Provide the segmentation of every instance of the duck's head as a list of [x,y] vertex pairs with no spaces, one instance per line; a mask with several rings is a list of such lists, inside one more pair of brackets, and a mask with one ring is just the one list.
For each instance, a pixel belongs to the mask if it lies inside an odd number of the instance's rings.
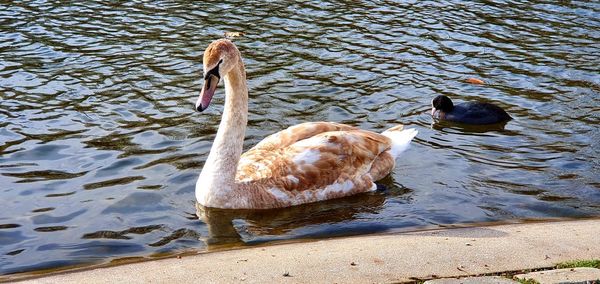
[[442,95],[439,95],[432,100],[432,109],[431,114],[434,118],[437,115],[442,116],[446,113],[450,112],[453,110],[454,106],[451,100],[451,99],[446,96]]
[[228,74],[235,66],[241,62],[241,56],[239,51],[235,45],[230,41],[226,39],[220,39],[211,43],[205,50],[203,58],[204,84],[200,95],[195,105],[195,109],[200,112],[208,108],[220,80]]

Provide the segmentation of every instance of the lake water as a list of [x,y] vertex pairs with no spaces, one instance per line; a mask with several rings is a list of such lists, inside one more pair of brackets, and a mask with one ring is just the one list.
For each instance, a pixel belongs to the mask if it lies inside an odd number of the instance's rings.
[[[61,1],[17,1],[0,3],[0,199],[0,274],[103,263],[291,239],[318,238],[470,223],[542,218],[600,216],[600,1],[496,1],[277,1],[231,1],[192,3],[188,1],[85,1],[78,5]],[[206,223],[196,216],[194,186],[216,133],[224,99],[222,86],[206,113],[194,113],[193,107],[201,87],[202,55],[206,45],[230,31],[242,31],[246,35],[234,39],[246,62],[250,93],[249,122],[245,147],[249,148],[268,134],[305,121],[337,121],[379,132],[398,123],[420,130],[411,148],[398,162],[392,174],[380,182],[387,190],[288,209],[261,211],[206,211]],[[515,118],[503,128],[472,128],[449,124],[434,124],[429,114],[431,99],[442,93],[458,101],[477,100],[493,102],[505,108]],[[464,82],[470,76],[487,82],[478,86]]]

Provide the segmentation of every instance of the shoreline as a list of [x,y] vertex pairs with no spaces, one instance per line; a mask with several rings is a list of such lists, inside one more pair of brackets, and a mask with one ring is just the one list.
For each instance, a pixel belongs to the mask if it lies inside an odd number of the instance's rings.
[[552,221],[525,220],[520,223],[468,227],[460,225],[449,228],[428,229],[408,232],[396,232],[373,235],[364,235],[309,241],[291,241],[225,250],[219,250],[187,255],[183,254],[161,259],[98,267],[80,268],[53,273],[39,274],[30,273],[1,276],[0,281],[25,281],[24,283],[88,282],[97,283],[110,281],[145,282],[155,281],[164,282],[195,282],[199,281],[220,282],[344,282],[407,282],[423,279],[490,274],[531,269],[548,268],[560,262],[578,259],[600,258],[600,248],[597,244],[597,238],[600,234],[600,218]]

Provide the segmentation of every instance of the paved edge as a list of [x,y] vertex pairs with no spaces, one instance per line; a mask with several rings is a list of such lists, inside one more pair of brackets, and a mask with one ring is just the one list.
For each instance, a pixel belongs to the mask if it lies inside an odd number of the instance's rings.
[[579,267],[577,268],[573,268],[557,269],[545,271],[531,272],[531,273],[515,275],[514,278],[523,280],[532,279],[540,283],[595,283],[592,281],[600,281],[600,269],[596,268],[586,267]]
[[423,284],[520,284],[517,281],[510,279],[498,276],[483,276],[481,277],[454,278],[445,278],[425,281]]
[[116,282],[139,283],[157,282],[162,283],[229,283],[234,282],[257,283],[357,283],[406,282],[422,279],[479,275],[553,266],[557,263],[571,260],[600,258],[600,247],[596,244],[600,233],[600,219],[587,220],[516,224],[482,227],[447,229],[385,235],[351,237],[302,243],[295,243],[200,254],[181,258],[171,258],[48,276],[24,281],[24,283],[97,283]]

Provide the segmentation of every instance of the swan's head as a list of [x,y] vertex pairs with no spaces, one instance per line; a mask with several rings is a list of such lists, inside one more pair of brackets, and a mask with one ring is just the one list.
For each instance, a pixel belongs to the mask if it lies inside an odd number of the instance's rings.
[[438,113],[441,116],[445,115],[444,114],[452,111],[454,107],[452,102],[451,99],[446,96],[442,95],[438,96],[432,100],[432,109],[431,114],[434,118]]
[[200,95],[196,103],[195,107],[197,111],[201,112],[206,109],[209,105],[216,90],[219,81],[226,75],[238,64],[241,59],[240,54],[236,46],[230,41],[226,39],[221,39],[213,42],[206,48],[203,58],[204,78],[204,84]]

